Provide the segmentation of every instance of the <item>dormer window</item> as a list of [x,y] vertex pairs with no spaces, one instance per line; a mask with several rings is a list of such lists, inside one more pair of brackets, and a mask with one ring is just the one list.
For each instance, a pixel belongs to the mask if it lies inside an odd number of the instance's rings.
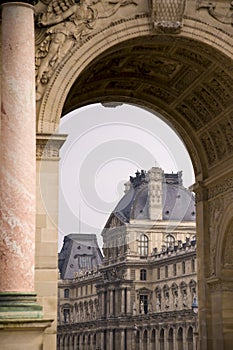
[[174,247],[175,243],[175,239],[173,235],[169,234],[165,237],[165,243],[167,248],[172,247]]
[[141,233],[138,243],[138,251],[141,257],[142,256],[148,256],[148,237],[146,235],[142,234]]

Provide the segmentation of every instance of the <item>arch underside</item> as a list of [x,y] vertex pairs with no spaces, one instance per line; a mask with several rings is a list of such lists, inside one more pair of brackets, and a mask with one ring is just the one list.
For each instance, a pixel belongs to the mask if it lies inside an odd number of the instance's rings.
[[111,102],[123,102],[138,105],[158,114],[163,118],[176,130],[187,146],[194,165],[196,176],[200,173],[205,174],[206,169],[213,169],[220,163],[229,161],[233,150],[233,70],[232,61],[214,48],[200,42],[178,36],[160,35],[153,36],[149,35],[125,41],[110,48],[93,60],[76,79],[68,94],[63,108],[62,115],[85,105],[100,102],[106,105],[111,105]]

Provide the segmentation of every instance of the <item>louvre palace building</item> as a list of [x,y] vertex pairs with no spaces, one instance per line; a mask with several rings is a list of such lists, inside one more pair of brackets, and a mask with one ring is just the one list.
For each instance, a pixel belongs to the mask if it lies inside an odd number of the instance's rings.
[[58,286],[58,329],[57,350],[63,350],[152,350],[156,349],[165,350],[196,350],[198,333],[197,328],[197,295],[196,260],[196,219],[194,195],[182,185],[182,172],[166,174],[160,168],[154,167],[147,172],[139,170],[125,185],[125,194],[111,214],[102,232],[103,240],[103,256],[97,244],[96,236],[91,234],[70,234],[66,236],[59,257],[60,280]]

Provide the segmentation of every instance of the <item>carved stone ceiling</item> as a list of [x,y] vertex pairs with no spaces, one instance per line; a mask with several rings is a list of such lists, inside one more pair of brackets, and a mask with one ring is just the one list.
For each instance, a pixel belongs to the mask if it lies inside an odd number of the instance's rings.
[[187,39],[176,36],[157,35],[128,41],[105,52],[89,65],[78,78],[68,94],[63,111],[63,115],[74,109],[90,103],[113,101],[133,103],[140,100],[143,106],[148,106],[163,115],[175,125],[181,125],[190,135],[194,135],[201,144],[206,155],[208,166],[212,166],[220,160],[228,158],[233,150],[233,66],[231,61],[214,49],[199,42],[194,43]]

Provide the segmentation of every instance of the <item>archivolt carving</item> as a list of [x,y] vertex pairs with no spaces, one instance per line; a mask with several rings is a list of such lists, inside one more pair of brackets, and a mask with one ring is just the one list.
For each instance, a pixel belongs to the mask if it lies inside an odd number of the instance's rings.
[[83,38],[90,34],[94,28],[98,19],[105,18],[112,16],[121,6],[125,6],[130,4],[137,5],[136,0],[79,0],[79,3],[74,0],[52,0],[48,5],[45,11],[38,14],[36,20],[38,27],[48,27],[45,33],[45,37],[40,44],[36,52],[36,76],[37,100],[41,99],[42,95],[42,86],[47,84],[54,71],[62,59],[73,46],[81,46],[83,43]]

